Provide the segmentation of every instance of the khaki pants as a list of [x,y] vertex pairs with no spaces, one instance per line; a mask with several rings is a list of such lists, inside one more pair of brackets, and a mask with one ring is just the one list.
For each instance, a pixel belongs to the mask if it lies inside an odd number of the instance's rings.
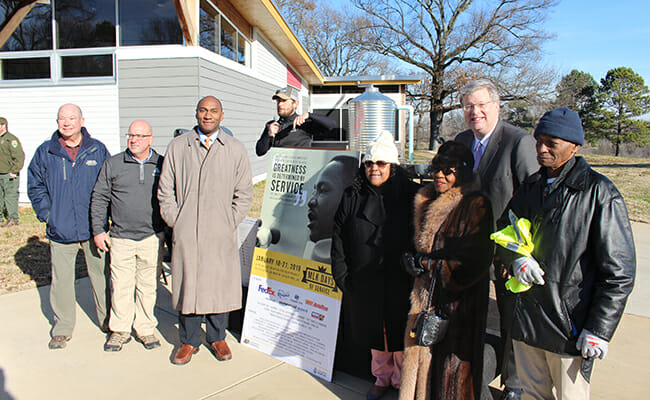
[[562,355],[550,352],[528,345],[521,341],[513,340],[513,348],[516,367],[523,389],[522,399],[547,399],[570,400],[589,399],[590,384],[580,375],[580,368],[582,364],[582,357]]
[[162,234],[151,236],[139,241],[112,237],[110,241],[111,245],[111,261],[110,265],[112,289],[113,287],[110,317],[110,330],[116,332],[131,332],[132,326],[139,337],[150,335],[154,333],[157,322],[154,312],[156,297],[158,263],[162,258]]
[[105,324],[110,301],[108,285],[108,269],[105,254],[97,249],[92,239],[80,242],[62,243],[50,241],[51,262],[52,270],[52,281],[50,291],[50,301],[54,314],[55,325],[52,330],[52,336],[71,336],[74,328],[76,315],[75,282],[75,263],[79,249],[83,250],[86,262],[96,308],[99,326],[101,327]]

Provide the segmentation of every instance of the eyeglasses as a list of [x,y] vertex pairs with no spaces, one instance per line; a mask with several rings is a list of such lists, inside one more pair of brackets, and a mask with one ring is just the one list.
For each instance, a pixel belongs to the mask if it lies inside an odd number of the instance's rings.
[[456,168],[450,167],[434,166],[433,165],[431,169],[432,175],[436,175],[440,170],[446,176],[451,175],[456,173]]
[[154,135],[147,135],[135,134],[127,133],[126,135],[127,139],[131,139],[142,140],[146,138],[152,137]]
[[494,101],[490,101],[485,103],[467,104],[462,106],[463,110],[469,112],[467,111],[471,111],[474,107],[481,111],[485,110],[487,108],[488,104],[494,103]]
[[372,165],[376,165],[380,168],[383,168],[390,163],[388,163],[384,161],[377,161],[375,162],[373,161],[368,160],[363,162],[366,168],[371,168],[374,166]]

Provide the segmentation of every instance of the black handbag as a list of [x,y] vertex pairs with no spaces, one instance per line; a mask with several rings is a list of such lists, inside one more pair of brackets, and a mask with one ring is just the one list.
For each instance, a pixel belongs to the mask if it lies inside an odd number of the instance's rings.
[[429,292],[427,308],[418,314],[416,318],[414,327],[410,335],[415,340],[415,344],[419,346],[423,346],[427,347],[442,341],[445,336],[449,324],[449,320],[442,313],[438,307],[432,307],[433,294],[438,270],[437,265],[433,270],[431,287]]

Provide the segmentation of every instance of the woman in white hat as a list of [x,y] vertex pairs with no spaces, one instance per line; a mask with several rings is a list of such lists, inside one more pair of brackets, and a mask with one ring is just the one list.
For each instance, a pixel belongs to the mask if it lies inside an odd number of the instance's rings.
[[368,400],[378,399],[392,386],[398,389],[400,384],[400,373],[404,344],[403,338],[409,307],[409,295],[413,281],[400,264],[400,255],[412,246],[412,202],[419,185],[410,181],[403,170],[399,168],[398,152],[391,133],[384,131],[366,150],[361,168],[352,185],[344,193],[335,217],[331,256],[334,279],[343,292],[341,323],[343,340],[352,342],[353,346],[371,351],[371,371],[377,380],[366,396]]

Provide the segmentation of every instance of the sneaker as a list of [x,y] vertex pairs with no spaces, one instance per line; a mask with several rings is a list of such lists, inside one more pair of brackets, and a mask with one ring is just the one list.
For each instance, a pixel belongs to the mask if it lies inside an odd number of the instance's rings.
[[70,341],[71,337],[71,336],[58,335],[54,337],[53,336],[48,345],[49,349],[61,349],[65,348],[68,341]]
[[113,332],[104,346],[104,351],[111,352],[116,352],[122,350],[122,346],[130,341],[131,339],[130,333],[126,332]]
[[8,219],[4,224],[0,225],[0,227],[5,228],[12,227],[10,226],[15,226],[19,225],[19,224],[18,220],[10,219]]
[[160,342],[156,337],[154,334],[150,335],[140,336],[136,339],[141,342],[145,348],[145,349],[150,350],[160,347]]

